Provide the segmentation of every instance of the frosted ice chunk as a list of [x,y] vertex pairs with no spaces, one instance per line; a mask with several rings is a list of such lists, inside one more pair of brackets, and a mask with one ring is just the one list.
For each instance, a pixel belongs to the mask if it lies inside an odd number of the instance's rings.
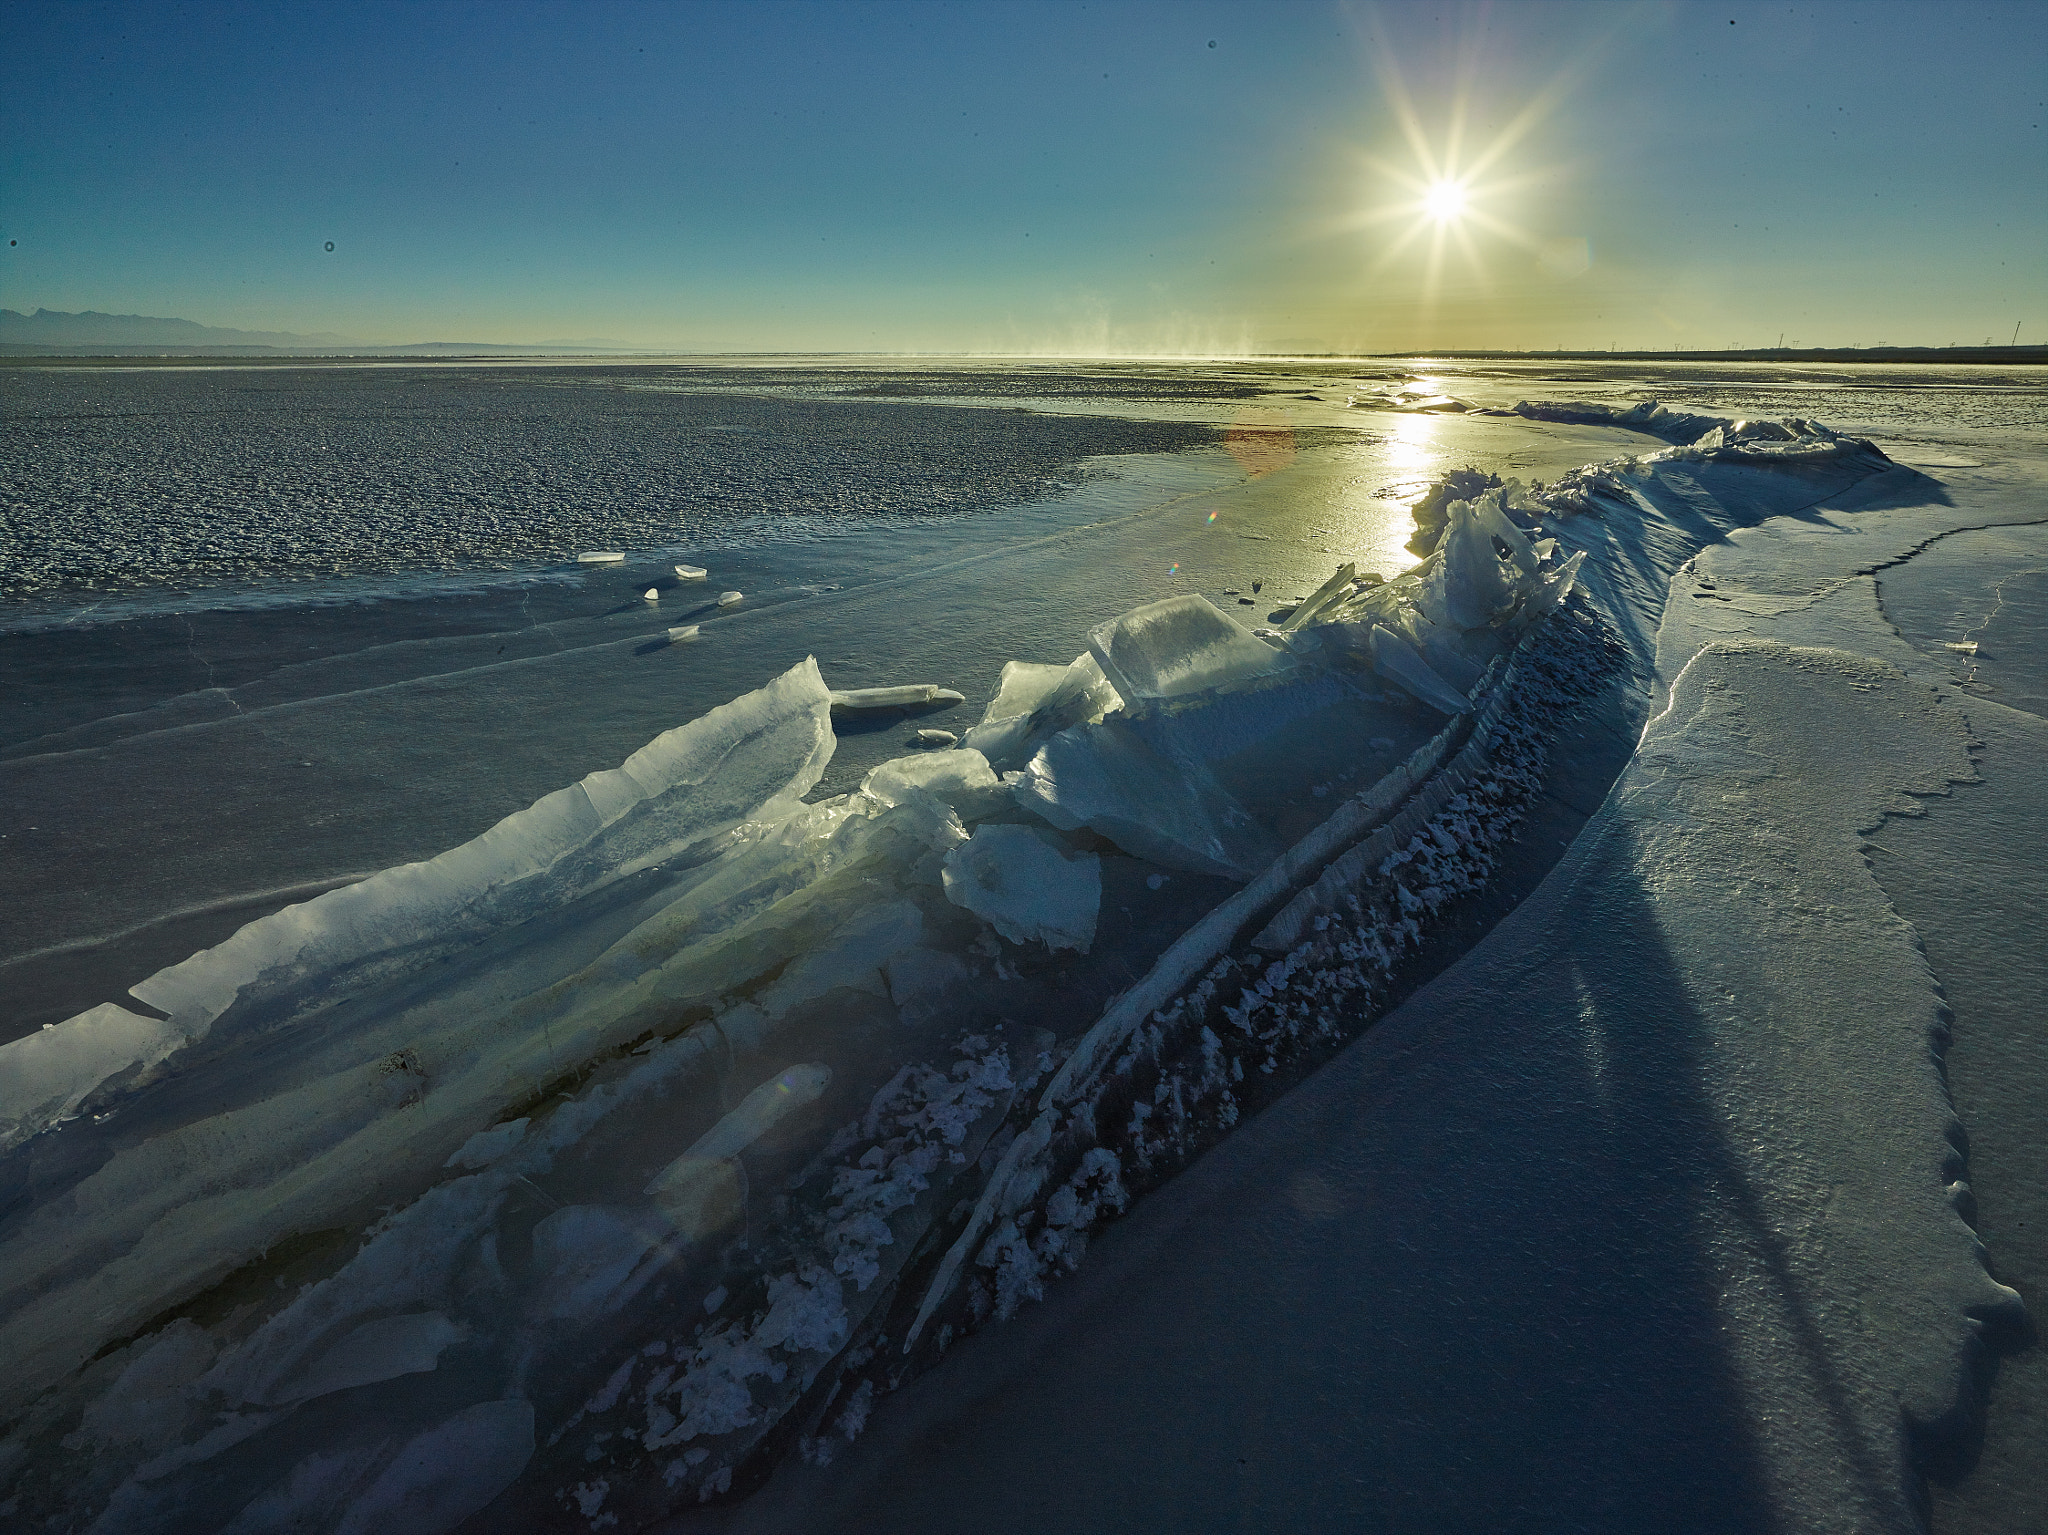
[[807,660],[770,684],[656,738],[616,768],[595,773],[505,819],[481,836],[426,862],[399,866],[249,924],[224,943],[168,968],[131,989],[137,998],[170,1014],[177,1029],[196,1039],[237,999],[298,994],[340,984],[351,966],[425,940],[482,932],[521,921],[749,822],[784,820],[817,781],[833,753],[828,694],[813,660]]
[[405,1375],[434,1371],[441,1351],[466,1337],[466,1330],[438,1311],[382,1318],[361,1324],[323,1354],[308,1370],[273,1395],[273,1405],[305,1400]]
[[920,729],[915,734],[915,741],[920,747],[930,749],[957,747],[959,737],[953,732],[936,729]]
[[74,1113],[89,1094],[111,1075],[135,1066],[147,1068],[163,1060],[186,1042],[187,1034],[173,1023],[147,1018],[108,1003],[0,1046],[0,1150],[10,1147]]
[[534,1451],[533,1407],[521,1399],[482,1403],[458,1413],[409,1441],[340,1521],[335,1535],[385,1535],[402,1529],[409,1535],[444,1535],[492,1501],[523,1471]]
[[1261,679],[1291,668],[1292,658],[1253,635],[1249,630],[1199,595],[1186,595],[1139,606],[1090,632],[1089,649],[1107,679],[1127,703],[1172,698],[1192,692]]
[[624,562],[625,556],[622,552],[610,551],[591,551],[578,554],[577,559],[579,564],[607,564]]
[[1447,683],[1409,642],[1383,626],[1374,625],[1370,631],[1371,652],[1374,669],[1383,677],[1395,683],[1423,703],[1453,715],[1464,712],[1470,707],[1470,701]]
[[984,826],[945,857],[943,879],[947,899],[990,922],[1002,936],[1015,943],[1043,941],[1051,948],[1088,952],[1094,937],[1101,899],[1100,860],[1091,853],[1069,858],[1027,826],[1001,824]]
[[893,759],[872,770],[862,783],[863,792],[891,806],[903,803],[914,793],[923,792],[952,807],[964,821],[979,820],[1008,802],[1008,793],[982,753],[969,748],[953,748]]
[[1070,666],[1013,661],[1004,664],[996,695],[990,700],[981,723],[987,723],[1020,715],[1028,715],[1044,703],[1067,675]]
[[930,705],[949,707],[965,701],[964,695],[954,690],[930,684],[919,684],[836,691],[831,692],[831,706],[835,712],[858,712],[876,710],[905,709]]
[[722,593],[716,600],[716,606],[727,607],[735,605],[743,600],[743,593],[735,590],[730,590]]
[[672,626],[667,629],[667,638],[671,644],[695,641],[700,636],[700,626],[695,624]]
[[[1481,629],[1512,608],[1516,600],[1518,571],[1501,559],[1494,549],[1492,528],[1505,525],[1513,532],[1520,551],[1527,551],[1532,569],[1535,563],[1527,542],[1498,511],[1498,492],[1489,492],[1477,502],[1459,502],[1451,504],[1444,533],[1416,592],[1416,602],[1430,621],[1462,630]],[[1479,513],[1478,506],[1487,505],[1490,516]]]
[[1216,784],[1202,766],[1172,763],[1138,736],[1120,716],[1061,732],[1044,745],[1013,784],[1017,803],[1063,831],[1087,826],[1131,854],[1183,871],[1214,874],[1241,881],[1256,875],[1275,852],[1236,800]]
[[[1091,653],[1083,654],[1065,669],[1055,685],[1029,711],[987,720],[968,731],[963,744],[984,754],[995,768],[1006,769],[1025,761],[1042,741],[1061,730],[1098,719],[1124,702]],[[1018,697],[1023,697],[1022,677]]]
[[738,1169],[734,1159],[792,1111],[817,1100],[831,1080],[830,1068],[820,1063],[789,1067],[749,1093],[745,1099],[649,1182],[645,1191],[681,1233],[694,1239],[716,1232],[738,1214],[731,1201],[738,1185]]
[[651,586],[643,594],[643,600],[650,602],[659,602],[659,589]]
[[680,563],[673,566],[675,574],[680,580],[689,581],[696,581],[705,580],[708,575],[707,569],[703,567]]

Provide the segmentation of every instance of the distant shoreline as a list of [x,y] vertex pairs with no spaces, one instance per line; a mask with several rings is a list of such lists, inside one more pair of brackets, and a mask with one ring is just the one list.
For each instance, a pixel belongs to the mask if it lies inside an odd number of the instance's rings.
[[325,363],[429,364],[438,363],[599,363],[655,365],[680,362],[761,361],[796,358],[903,359],[1059,364],[1090,363],[1140,365],[1164,363],[1225,365],[1282,361],[1349,362],[1498,361],[1541,362],[1867,363],[2048,365],[2048,345],[1969,347],[1784,348],[1710,351],[1584,351],[1436,350],[1383,353],[1251,353],[1209,358],[1153,356],[1024,356],[998,353],[852,352],[573,353],[506,348],[468,352],[234,350],[226,348],[38,350],[0,342],[0,368],[31,366],[161,366],[200,363],[285,366]]

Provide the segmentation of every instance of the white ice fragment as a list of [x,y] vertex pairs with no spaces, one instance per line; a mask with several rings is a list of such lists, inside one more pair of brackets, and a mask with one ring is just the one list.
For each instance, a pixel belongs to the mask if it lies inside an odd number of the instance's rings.
[[1074,949],[1086,954],[1094,938],[1101,897],[1100,860],[1092,853],[1069,858],[1030,828],[1006,823],[981,827],[945,858],[943,877],[946,898],[990,922],[1002,936],[1018,944],[1038,939],[1054,949]]
[[965,701],[964,695],[956,691],[930,684],[917,684],[849,690],[834,690],[831,694],[831,705],[834,712],[844,713],[911,708],[930,706],[950,707]]
[[533,1406],[521,1399],[480,1403],[451,1417],[408,1442],[336,1526],[336,1535],[384,1535],[401,1530],[410,1535],[443,1535],[483,1508],[523,1471],[534,1451]]
[[768,1132],[787,1114],[816,1100],[831,1080],[831,1070],[820,1062],[787,1068],[753,1091],[647,1185],[646,1192],[681,1233],[693,1238],[713,1232],[727,1222],[726,1202],[737,1174],[736,1156]]
[[1446,682],[1409,642],[1380,625],[1374,625],[1369,633],[1373,668],[1384,678],[1395,683],[1423,703],[1453,715],[1464,712],[1471,706],[1469,700]]
[[707,579],[708,573],[707,568],[686,564],[676,564],[673,568],[678,578],[685,581],[695,581]]
[[743,600],[743,594],[737,590],[723,592],[716,600],[717,606],[726,607],[735,605]]
[[361,1324],[325,1352],[309,1369],[272,1394],[274,1405],[302,1401],[367,1384],[435,1370],[441,1352],[467,1335],[466,1330],[438,1311],[381,1318]]
[[51,1025],[0,1046],[0,1150],[16,1144],[72,1114],[93,1090],[115,1073],[137,1066],[148,1069],[186,1043],[186,1033],[173,1023],[143,1017],[108,1002],[55,1025]]
[[959,737],[953,732],[937,729],[919,729],[915,734],[915,742],[922,748],[930,749],[955,747],[958,743]]
[[724,1304],[728,1297],[728,1289],[723,1285],[719,1285],[705,1296],[702,1303],[704,1311],[710,1315],[715,1315]]
[[700,634],[700,626],[695,624],[675,626],[667,628],[667,637],[670,644],[685,643],[696,640]]
[[1185,595],[1142,605],[1091,631],[1088,647],[1107,679],[1127,702],[1167,699],[1202,690],[1249,682],[1290,669],[1292,658],[1256,637],[1244,626],[1199,595]]
[[488,1166],[516,1146],[523,1137],[529,1123],[528,1118],[519,1118],[475,1133],[446,1161],[444,1167],[476,1170]]
[[1974,656],[1978,654],[1979,650],[1978,642],[1972,641],[1943,642],[1943,648],[1961,654]]
[[577,559],[579,564],[607,564],[624,562],[625,556],[622,552],[610,551],[590,551],[577,554]]
[[654,587],[649,587],[643,594],[643,600],[651,603],[659,601],[659,589]]

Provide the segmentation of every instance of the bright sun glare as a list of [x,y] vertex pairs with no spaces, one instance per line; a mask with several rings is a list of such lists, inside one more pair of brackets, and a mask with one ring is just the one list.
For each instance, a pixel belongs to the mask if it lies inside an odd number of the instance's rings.
[[1426,124],[1389,48],[1382,46],[1377,63],[1380,88],[1408,152],[1405,156],[1367,153],[1359,157],[1382,191],[1382,200],[1339,217],[1342,226],[1376,229],[1367,276],[1376,277],[1417,246],[1422,246],[1421,301],[1425,316],[1434,309],[1447,257],[1461,257],[1468,274],[1482,289],[1490,285],[1481,247],[1505,243],[1539,255],[1542,245],[1536,231],[1518,226],[1511,214],[1520,194],[1542,182],[1538,167],[1525,163],[1517,170],[1506,166],[1522,140],[1567,97],[1584,67],[1583,62],[1555,76],[1482,143],[1472,143],[1468,134],[1479,93],[1477,54],[1461,59],[1458,80],[1449,92],[1436,91],[1434,131]]
[[1466,203],[1465,189],[1459,182],[1452,180],[1438,180],[1429,187],[1423,200],[1425,211],[1440,224],[1452,223],[1464,212]]

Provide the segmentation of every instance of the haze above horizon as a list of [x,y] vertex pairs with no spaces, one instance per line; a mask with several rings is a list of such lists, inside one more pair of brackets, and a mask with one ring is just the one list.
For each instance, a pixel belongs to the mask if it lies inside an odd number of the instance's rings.
[[0,71],[0,307],[168,315],[241,330],[331,333],[390,344],[450,335],[514,345],[580,335],[682,351],[1358,352],[1408,349],[1919,345],[2039,342],[2048,328],[2047,7],[2022,4],[1673,4],[1419,5],[657,5],[15,6]]

